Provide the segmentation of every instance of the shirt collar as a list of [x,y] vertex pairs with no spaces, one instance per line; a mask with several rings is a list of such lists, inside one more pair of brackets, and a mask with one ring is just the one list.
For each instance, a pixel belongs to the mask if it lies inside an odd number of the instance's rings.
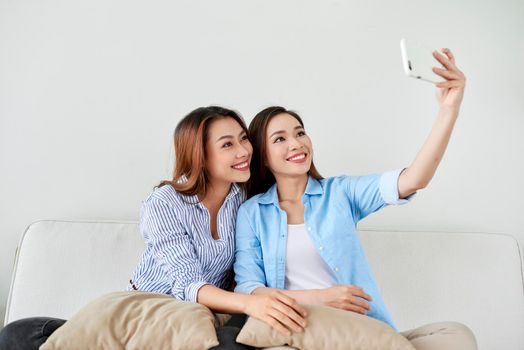
[[[278,205],[278,195],[276,185],[276,183],[270,187],[270,189],[263,194],[257,199],[260,204],[269,204],[274,203],[272,204]],[[319,180],[317,180],[310,176],[308,176],[308,180],[305,191],[305,194],[310,195],[316,195],[323,194],[323,189],[321,184]]]
[[[241,187],[236,183],[232,183],[230,190],[226,197],[224,201],[224,203],[226,202],[237,195],[241,192]],[[190,196],[184,196],[187,203],[196,205],[197,207],[201,209],[205,209],[205,207],[201,202],[197,194]],[[181,176],[182,181],[187,181],[187,179],[184,175],[183,179]]]
[[319,180],[312,178],[314,177],[309,176],[308,181],[308,183],[306,187],[305,193],[309,195],[315,195],[324,194],[323,189],[321,184]]
[[227,194],[226,199],[234,196],[240,193],[240,187],[237,183],[233,183],[230,189],[230,191],[228,195]]

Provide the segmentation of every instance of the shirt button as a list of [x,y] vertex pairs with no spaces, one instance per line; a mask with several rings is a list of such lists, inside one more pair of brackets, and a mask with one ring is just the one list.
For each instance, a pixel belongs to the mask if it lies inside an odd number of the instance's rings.
[[311,231],[311,227],[309,225],[307,228],[308,231]]
[[319,249],[321,251],[323,251],[324,247],[323,249],[323,246],[320,246]]
[[285,236],[286,235],[282,234],[281,237],[284,238]]
[[339,272],[339,268],[337,267],[336,266],[334,270],[336,271],[334,272]]

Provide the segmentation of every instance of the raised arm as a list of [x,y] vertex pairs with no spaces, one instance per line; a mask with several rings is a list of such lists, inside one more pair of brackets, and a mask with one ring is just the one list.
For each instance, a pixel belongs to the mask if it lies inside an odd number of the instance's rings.
[[466,79],[465,75],[457,68],[454,57],[450,50],[446,48],[441,50],[445,53],[445,56],[435,51],[433,55],[445,68],[433,68],[434,72],[447,80],[441,83],[436,84],[438,91],[439,112],[429,135],[412,164],[401,173],[398,182],[399,194],[400,198],[405,198],[420,189],[425,188],[433,177],[436,170],[443,156],[447,146],[458,115],[464,92]]

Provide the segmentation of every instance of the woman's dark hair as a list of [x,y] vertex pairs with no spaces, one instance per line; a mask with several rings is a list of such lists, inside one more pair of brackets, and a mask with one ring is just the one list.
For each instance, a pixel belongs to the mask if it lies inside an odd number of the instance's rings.
[[[267,144],[267,127],[272,118],[280,114],[288,114],[294,117],[304,128],[304,124],[301,118],[296,112],[288,110],[283,107],[277,106],[273,106],[265,109],[258,113],[251,122],[249,126],[249,137],[253,148],[253,152],[250,169],[251,171],[251,176],[248,182],[248,198],[260,193],[266,192],[276,181],[269,168],[266,166],[267,162],[266,152]],[[323,179],[312,161],[308,174],[315,179],[319,180]]]
[[[236,112],[232,110],[216,106],[210,106],[197,108],[184,117],[177,125],[174,132],[175,164],[172,180],[163,180],[157,187],[161,187],[168,184],[174,187],[175,190],[185,195],[190,196],[198,194],[203,197],[207,194],[208,175],[206,167],[206,153],[205,148],[208,137],[208,131],[211,124],[217,120],[227,118],[232,118],[237,121],[244,131],[248,133],[245,123],[240,115]],[[246,188],[246,184],[239,184],[242,188]]]

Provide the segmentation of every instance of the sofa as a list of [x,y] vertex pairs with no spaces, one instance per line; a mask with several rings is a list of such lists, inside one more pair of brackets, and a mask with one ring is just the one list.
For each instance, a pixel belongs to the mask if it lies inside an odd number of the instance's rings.
[[[466,324],[474,331],[480,350],[524,350],[524,283],[522,257],[518,243],[511,235],[484,233],[405,231],[362,229],[359,234],[385,301],[399,329],[404,330],[439,321],[456,321]],[[96,222],[45,220],[32,223],[23,234],[18,247],[5,316],[5,324],[25,317],[42,316],[69,318],[84,305],[102,294],[125,289],[140,255],[145,247],[136,222]]]

